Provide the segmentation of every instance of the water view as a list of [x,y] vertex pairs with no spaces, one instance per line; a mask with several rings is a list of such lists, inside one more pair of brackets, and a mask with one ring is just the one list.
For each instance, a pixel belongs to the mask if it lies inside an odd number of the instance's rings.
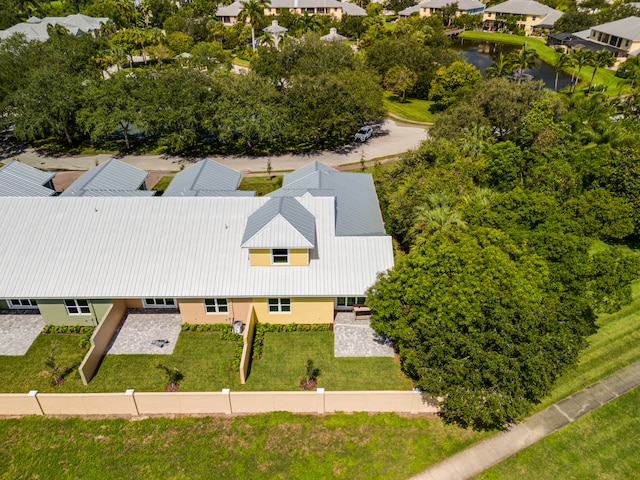
[[[471,64],[480,70],[483,76],[487,67],[491,66],[495,58],[501,53],[505,56],[522,48],[514,45],[501,44],[493,42],[484,42],[459,39],[455,39],[452,47]],[[538,59],[538,68],[524,70],[523,73],[532,75],[535,80],[542,80],[547,88],[554,89],[556,69]],[[571,76],[561,72],[558,78],[558,90],[562,89],[568,86],[571,81]]]

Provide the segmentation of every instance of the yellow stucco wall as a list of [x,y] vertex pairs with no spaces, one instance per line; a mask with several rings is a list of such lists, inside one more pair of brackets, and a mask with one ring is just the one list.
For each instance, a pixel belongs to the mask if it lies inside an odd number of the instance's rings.
[[250,254],[251,266],[307,266],[309,262],[309,254],[307,249],[289,249],[289,264],[271,264],[271,249],[250,249]]
[[326,298],[291,298],[291,312],[275,313],[268,312],[268,298],[254,298],[253,303],[257,317],[259,322],[265,323],[282,324],[296,323],[301,324],[311,324],[332,323],[334,316],[334,298],[330,297]]
[[228,312],[224,313],[207,313],[205,306],[204,299],[178,299],[178,306],[183,322],[191,324],[205,324],[228,323],[230,318],[245,321],[247,320],[253,300],[252,298],[244,299],[227,299]]
[[143,304],[142,299],[126,299],[126,307],[129,308],[135,309],[139,309],[143,308]]

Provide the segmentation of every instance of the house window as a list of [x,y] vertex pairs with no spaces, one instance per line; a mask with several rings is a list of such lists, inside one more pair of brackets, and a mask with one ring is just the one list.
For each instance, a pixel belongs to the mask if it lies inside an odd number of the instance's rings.
[[171,298],[144,298],[143,303],[145,308],[176,308],[176,304],[175,299]]
[[354,305],[358,305],[366,303],[366,297],[336,297],[336,308],[342,310],[351,310]]
[[272,264],[288,264],[289,262],[289,253],[288,249],[272,249]]
[[205,299],[205,308],[207,313],[228,313],[228,308],[227,299],[217,298],[213,298],[209,299]]
[[268,298],[269,313],[286,313],[291,312],[291,302],[289,298]]
[[9,309],[37,309],[38,307],[36,301],[31,299],[9,299],[7,302]]
[[92,314],[87,300],[70,299],[66,299],[64,302],[68,315],[83,315]]
[[326,13],[326,9],[322,7],[318,7],[320,8],[317,8],[317,13],[320,14],[324,14]]

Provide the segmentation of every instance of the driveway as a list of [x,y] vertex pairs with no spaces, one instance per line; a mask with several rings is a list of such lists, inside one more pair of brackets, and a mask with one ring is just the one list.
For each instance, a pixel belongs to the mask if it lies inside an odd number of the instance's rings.
[[[269,158],[274,171],[294,170],[315,160],[330,166],[337,166],[350,163],[358,163],[363,159],[368,160],[402,154],[408,150],[418,147],[421,142],[426,139],[427,132],[424,127],[406,124],[387,119],[365,144],[353,143],[332,151],[323,151],[275,156],[253,156],[243,155],[221,156],[214,155],[209,157],[229,167],[242,172],[266,171]],[[31,166],[45,170],[57,171],[72,170],[88,170],[112,157],[112,154],[102,154],[61,157],[41,156],[31,148],[20,152],[12,152],[11,156],[4,159],[15,158]],[[179,171],[182,163],[194,163],[205,157],[184,159],[186,158],[163,155],[127,155],[119,158],[123,161],[146,171]]]

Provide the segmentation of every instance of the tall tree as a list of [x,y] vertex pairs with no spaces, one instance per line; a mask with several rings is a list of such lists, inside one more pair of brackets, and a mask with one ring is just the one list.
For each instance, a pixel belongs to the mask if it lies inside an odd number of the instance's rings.
[[504,55],[501,51],[498,56],[493,61],[492,65],[488,67],[485,71],[485,77],[488,78],[506,77],[512,73],[515,67],[512,60]]
[[406,92],[411,90],[414,86],[417,79],[417,74],[405,66],[396,65],[387,71],[384,78],[384,86],[395,93],[402,93],[402,102],[406,102]]
[[594,315],[584,300],[564,296],[562,289],[552,278],[550,270],[542,258],[513,241],[504,233],[489,229],[467,229],[438,234],[400,260],[391,271],[381,276],[368,293],[367,303],[373,310],[372,327],[392,339],[401,359],[403,371],[413,379],[416,386],[427,394],[440,398],[441,413],[447,421],[479,429],[500,427],[523,416],[532,404],[539,402],[549,391],[555,379],[576,361],[577,353],[586,345],[585,336],[594,331]]
[[241,1],[242,9],[238,16],[238,22],[243,23],[248,21],[251,27],[252,41],[252,46],[254,53],[256,50],[255,27],[264,17],[264,10],[270,6],[269,0],[247,0],[245,1]]
[[580,74],[583,67],[591,64],[593,56],[593,52],[589,50],[583,49],[578,49],[571,52],[570,57],[572,58],[574,65],[577,70],[575,82],[572,91],[576,92],[575,91],[580,80]]
[[555,75],[554,90],[558,91],[558,83],[559,75],[560,71],[573,65],[573,61],[571,56],[567,54],[562,51],[558,51],[559,55],[554,65],[555,71]]
[[518,82],[521,83],[523,79],[523,72],[525,69],[529,69],[533,68],[537,66],[538,55],[536,51],[532,49],[527,49],[525,44],[522,49],[516,53],[510,55],[510,60],[517,71]]
[[592,85],[596,74],[598,69],[612,66],[615,62],[615,58],[611,52],[603,49],[597,52],[593,55],[591,64],[593,67],[593,71],[588,88],[588,92],[591,92]]

